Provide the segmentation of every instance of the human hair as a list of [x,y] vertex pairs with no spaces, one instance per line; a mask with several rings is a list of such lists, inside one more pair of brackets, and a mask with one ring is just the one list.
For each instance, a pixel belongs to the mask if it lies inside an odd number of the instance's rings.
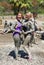
[[18,15],[21,14],[22,19],[24,19],[24,16],[22,12],[18,12],[17,16],[16,14],[16,19],[18,19]]

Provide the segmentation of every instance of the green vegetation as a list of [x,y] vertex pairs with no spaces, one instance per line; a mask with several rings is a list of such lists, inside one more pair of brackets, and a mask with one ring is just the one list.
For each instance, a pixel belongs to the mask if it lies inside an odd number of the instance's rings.
[[5,9],[4,7],[0,6],[0,15],[2,15],[4,13]]
[[[41,13],[39,14],[44,14],[44,0],[0,0],[0,2],[3,2],[4,1],[10,4],[10,7],[12,4],[12,10],[10,10],[14,12],[14,14],[16,14],[20,11],[22,11],[24,14],[29,11],[34,12]],[[0,6],[0,14],[4,14],[5,16],[5,11],[7,10],[8,12],[9,8],[8,9],[3,6]],[[6,5],[5,4],[5,6],[6,6]]]

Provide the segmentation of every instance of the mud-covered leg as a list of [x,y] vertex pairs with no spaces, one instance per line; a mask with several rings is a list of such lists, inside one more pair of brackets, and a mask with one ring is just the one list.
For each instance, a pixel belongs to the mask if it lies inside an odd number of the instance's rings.
[[27,53],[28,53],[29,59],[30,61],[32,58],[32,57],[28,47],[26,46],[29,42],[31,37],[31,35],[28,35],[24,41],[23,46],[22,46]]
[[20,36],[21,35],[18,34],[14,35],[14,40],[15,48],[16,58],[17,60],[19,55],[18,52],[21,44],[20,40]]

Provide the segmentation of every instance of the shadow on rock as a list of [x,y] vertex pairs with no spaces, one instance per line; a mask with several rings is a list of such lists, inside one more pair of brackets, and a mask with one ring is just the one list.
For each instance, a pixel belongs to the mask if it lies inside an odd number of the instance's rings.
[[42,33],[41,38],[43,41],[44,39],[44,33]]
[[9,55],[9,56],[13,56],[11,57],[16,58],[16,54],[15,54],[14,50],[10,52]]
[[[19,54],[21,58],[28,59],[28,54],[22,50],[21,50],[17,53]],[[16,58],[16,54],[15,54],[14,50],[10,52],[9,55],[10,56],[11,56],[15,59]]]

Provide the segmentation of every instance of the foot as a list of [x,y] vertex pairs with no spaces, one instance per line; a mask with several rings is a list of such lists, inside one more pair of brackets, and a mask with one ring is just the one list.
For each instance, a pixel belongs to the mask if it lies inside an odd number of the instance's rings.
[[39,44],[35,43],[33,44],[37,45]]
[[28,56],[28,61],[32,61],[32,56]]
[[17,57],[16,55],[16,60],[20,61],[21,60],[20,57],[19,53]]

